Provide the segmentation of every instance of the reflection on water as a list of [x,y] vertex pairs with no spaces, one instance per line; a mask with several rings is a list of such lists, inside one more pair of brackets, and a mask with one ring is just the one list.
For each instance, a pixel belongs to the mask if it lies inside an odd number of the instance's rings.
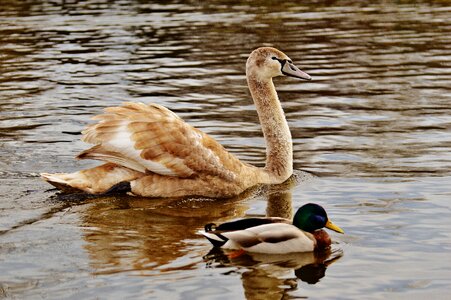
[[[123,100],[152,101],[168,106],[192,124],[211,133],[230,149],[248,161],[261,164],[265,155],[255,112],[244,84],[244,61],[249,52],[258,45],[271,44],[282,49],[315,78],[312,82],[302,84],[288,80],[276,80],[295,141],[296,167],[329,175],[374,177],[395,176],[409,177],[449,174],[449,135],[444,135],[450,124],[449,109],[449,40],[446,34],[446,8],[424,5],[419,7],[376,3],[359,9],[337,5],[330,7],[319,4],[309,7],[292,4],[251,7],[245,4],[231,11],[220,5],[195,6],[178,4],[168,5],[120,2],[111,6],[96,0],[85,5],[67,4],[60,6],[54,4],[16,5],[23,17],[7,15],[3,18],[0,36],[3,47],[0,65],[3,71],[0,96],[2,108],[0,132],[8,146],[18,139],[24,142],[25,150],[31,150],[35,142],[51,143],[65,162],[57,169],[69,169],[69,156],[86,147],[67,133],[80,131],[86,124],[89,116],[99,113],[102,107],[118,104]],[[37,153],[47,163],[46,154]],[[48,170],[58,166],[49,163]]]
[[[83,237],[86,242],[85,248],[89,254],[94,275],[107,275],[132,270],[142,275],[155,276],[176,270],[190,270],[198,268],[199,261],[195,260],[181,265],[179,261],[187,255],[186,249],[191,247],[192,240],[200,238],[196,232],[206,224],[212,222],[219,222],[245,216],[249,199],[262,198],[267,204],[267,216],[292,218],[292,190],[299,180],[305,180],[309,174],[298,173],[283,184],[253,189],[233,199],[224,200],[200,199],[157,199],[150,201],[148,199],[124,196],[96,197],[88,201],[90,206],[81,213],[81,226],[83,230]],[[220,249],[213,248],[203,258],[208,268],[224,268],[235,267],[240,274],[246,298],[251,299],[279,299],[289,291],[297,290],[297,279],[313,285],[324,277],[328,266],[342,256],[342,251],[338,249],[315,253],[295,253],[283,255],[247,254],[232,259]]]
[[288,296],[288,292],[298,289],[297,281],[300,280],[310,284],[317,284],[325,275],[327,267],[337,260],[342,256],[342,252],[337,250],[334,251],[328,250],[322,253],[296,253],[281,255],[259,254],[254,253],[242,255],[237,258],[232,259],[219,249],[215,248],[204,257],[208,267],[213,267],[218,268],[230,266],[237,267],[242,281],[246,299],[282,299]]
[[[368,298],[391,298],[406,295],[419,298],[443,295],[450,290],[449,239],[451,147],[450,66],[451,27],[449,17],[451,9],[447,1],[392,2],[388,1],[314,1],[309,3],[264,1],[253,4],[243,1],[222,0],[214,2],[180,1],[89,0],[85,1],[0,1],[0,217],[1,295],[20,298],[40,295],[45,298],[93,298],[100,294],[122,298],[177,297],[189,299],[249,296],[246,285],[273,281],[275,294],[325,298]],[[45,171],[71,171],[96,165],[90,161],[75,161],[73,157],[88,146],[79,141],[80,131],[105,107],[128,101],[156,102],[170,108],[191,124],[210,134],[244,161],[262,166],[265,153],[260,126],[245,83],[244,67],[248,52],[261,45],[275,46],[287,53],[301,68],[313,76],[313,81],[301,83],[282,78],[274,80],[294,138],[295,169],[315,172],[320,177],[312,181],[296,180],[284,186],[262,188],[226,202],[201,200],[181,201],[172,199],[150,202],[144,199],[115,196],[69,202],[48,199],[53,194],[34,174]],[[324,206],[348,234],[333,237],[346,255],[327,269],[327,275],[314,285],[305,284],[298,271],[279,277],[264,268],[275,265],[255,262],[251,266],[211,264],[215,268],[206,268],[202,258],[209,250],[209,244],[194,233],[205,224],[246,216],[291,216],[293,210],[306,202],[316,202]]]
[[133,269],[141,271],[150,271],[156,269],[161,272],[171,268],[171,263],[186,254],[187,241],[200,237],[195,233],[206,224],[214,221],[243,215],[248,207],[238,199],[231,199],[218,205],[218,201],[210,200],[158,200],[152,201],[123,196],[119,198],[98,198],[93,200],[89,208],[82,213],[82,223],[86,245],[96,274],[120,272],[133,266]]
[[[81,219],[84,235],[84,239],[88,242],[86,246],[97,274],[104,274],[120,272],[132,265],[134,269],[142,271],[150,271],[156,269],[160,272],[170,267],[171,263],[187,254],[185,248],[190,245],[188,241],[201,237],[196,232],[206,224],[213,222],[220,222],[245,216],[248,206],[249,199],[262,198],[267,199],[268,206],[267,211],[268,216],[274,216],[292,218],[292,189],[298,179],[306,177],[302,173],[297,176],[293,176],[286,183],[269,187],[256,187],[234,198],[222,200],[190,198],[186,199],[151,199],[130,197],[122,195],[106,197],[94,197],[88,201],[89,205],[81,214]],[[62,195],[60,200],[64,201],[68,196]]]

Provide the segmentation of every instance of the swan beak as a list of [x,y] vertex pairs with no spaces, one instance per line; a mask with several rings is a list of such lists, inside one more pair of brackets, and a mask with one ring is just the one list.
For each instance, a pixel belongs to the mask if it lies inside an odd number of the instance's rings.
[[328,220],[325,226],[327,228],[337,232],[340,233],[344,234],[344,232],[341,228],[334,224],[329,220]]
[[310,80],[312,79],[311,76],[306,73],[302,71],[292,63],[286,60],[282,67],[281,71],[284,75],[288,76],[302,79],[306,80]]

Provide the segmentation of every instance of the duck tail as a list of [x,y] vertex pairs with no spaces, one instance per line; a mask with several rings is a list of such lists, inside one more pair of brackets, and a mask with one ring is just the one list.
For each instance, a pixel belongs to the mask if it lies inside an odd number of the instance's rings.
[[204,228],[205,232],[211,232],[215,230],[216,228],[216,224],[214,223],[209,223],[205,225]]
[[214,247],[222,247],[229,239],[223,235],[219,233],[210,232],[206,231],[199,231],[198,233],[203,235],[204,236],[211,242]]

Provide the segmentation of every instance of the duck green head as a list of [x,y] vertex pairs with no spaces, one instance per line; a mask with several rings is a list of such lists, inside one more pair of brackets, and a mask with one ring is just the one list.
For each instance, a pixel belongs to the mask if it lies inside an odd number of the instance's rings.
[[318,229],[325,227],[340,233],[345,233],[341,228],[334,224],[329,220],[326,212],[322,206],[312,203],[308,203],[299,208],[296,213],[293,219],[293,225],[304,231],[312,232]]

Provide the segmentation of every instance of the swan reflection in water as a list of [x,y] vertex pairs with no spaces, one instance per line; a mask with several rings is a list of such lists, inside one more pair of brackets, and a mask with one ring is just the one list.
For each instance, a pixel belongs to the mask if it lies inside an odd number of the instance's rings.
[[[190,270],[197,272],[204,272],[205,263],[212,268],[226,265],[236,267],[240,273],[247,294],[257,293],[256,286],[264,288],[270,286],[280,294],[288,290],[279,290],[281,286],[290,286],[289,290],[296,287],[298,279],[311,283],[317,282],[325,273],[327,267],[341,256],[341,251],[329,251],[322,253],[304,253],[280,256],[272,255],[246,255],[232,260],[221,252],[211,252],[206,255],[210,247],[208,241],[196,233],[206,224],[213,222],[217,223],[245,217],[250,205],[256,201],[267,201],[266,215],[292,219],[292,187],[305,179],[295,175],[283,184],[271,186],[265,186],[250,190],[234,198],[220,201],[209,199],[155,199],[121,196],[108,196],[85,200],[70,209],[80,215],[83,238],[86,242],[84,246],[89,256],[93,275],[106,275],[130,271],[139,276],[159,276],[166,272],[184,272]],[[289,272],[295,273],[288,285],[287,278]]]
[[60,195],[60,200],[69,201],[78,205],[72,205],[71,210],[80,215],[83,238],[86,243],[84,247],[90,256],[90,264],[94,274],[111,274],[130,271],[136,271],[144,275],[157,275],[166,270],[174,270],[180,267],[176,261],[183,257],[189,257],[189,266],[182,266],[181,269],[194,268],[197,263],[202,263],[202,253],[196,254],[200,244],[204,245],[204,239],[196,233],[205,223],[223,221],[244,216],[249,207],[248,202],[260,195],[260,188],[255,188],[233,198],[216,200],[203,198],[168,198],[154,199],[135,197],[124,195],[86,196],[84,201],[80,200],[80,194]]

